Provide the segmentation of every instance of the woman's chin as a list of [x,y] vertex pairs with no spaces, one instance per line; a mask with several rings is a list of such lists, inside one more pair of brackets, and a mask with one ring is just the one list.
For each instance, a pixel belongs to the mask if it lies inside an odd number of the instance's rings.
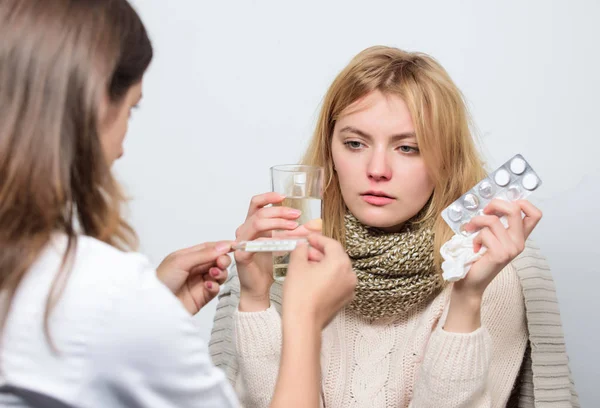
[[390,209],[378,207],[361,209],[351,213],[364,225],[380,229],[389,232],[395,232],[400,230],[408,218],[399,217],[397,211],[395,212]]

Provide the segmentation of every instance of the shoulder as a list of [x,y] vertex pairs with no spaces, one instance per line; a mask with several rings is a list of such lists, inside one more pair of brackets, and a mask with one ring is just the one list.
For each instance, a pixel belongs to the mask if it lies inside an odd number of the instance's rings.
[[[67,260],[66,267],[69,271],[68,278],[68,288],[71,295],[88,296],[101,303],[112,302],[119,302],[120,298],[127,297],[151,283],[159,283],[156,274],[156,270],[145,255],[137,252],[125,252],[96,239],[80,235],[77,240],[71,255]],[[60,242],[52,246],[53,251],[46,251],[44,269],[54,264],[54,270],[58,271],[66,249],[66,238]]]
[[[145,256],[136,252],[125,252],[111,246],[97,239],[85,236],[78,236],[76,239],[64,266],[69,272],[69,286],[73,282],[81,283],[93,280],[96,286],[120,284],[134,280],[139,275],[134,272],[153,270],[152,266]],[[53,237],[32,266],[29,275],[33,275],[42,280],[52,279],[61,270],[67,249],[67,236],[57,234]]]
[[[132,272],[142,269],[150,270],[154,269],[147,258],[139,252],[124,252],[103,242],[93,238],[84,236],[78,238],[75,254],[73,267],[88,270],[95,270],[102,269],[104,275],[109,275],[113,278],[120,276],[127,278],[134,278]],[[123,274],[124,269],[131,273]]]
[[[65,258],[68,240],[66,236],[56,234],[50,241],[31,267],[20,287],[21,294],[29,299],[44,297],[39,302],[39,308],[45,308],[45,300],[59,275],[65,289],[60,291],[58,307],[64,309],[82,310],[77,316],[85,320],[85,314],[104,313],[118,297],[122,297],[133,288],[139,286],[140,282],[156,275],[155,271],[146,257],[138,253],[126,253],[91,237],[80,236],[75,240],[69,255]],[[69,312],[72,318],[74,312]]]

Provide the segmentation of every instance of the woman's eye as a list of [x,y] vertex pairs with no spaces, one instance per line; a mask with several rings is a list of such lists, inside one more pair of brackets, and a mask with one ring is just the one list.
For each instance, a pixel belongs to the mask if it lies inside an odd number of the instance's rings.
[[406,145],[404,145],[399,148],[403,153],[418,153],[419,151],[419,149],[415,147]]
[[344,144],[351,149],[354,150],[360,149],[362,147],[362,143],[357,141],[346,141]]

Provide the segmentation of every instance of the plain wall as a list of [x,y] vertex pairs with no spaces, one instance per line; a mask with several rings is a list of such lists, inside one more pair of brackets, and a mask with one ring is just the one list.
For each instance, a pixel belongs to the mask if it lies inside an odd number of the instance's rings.
[[[269,166],[298,161],[311,135],[322,98],[335,75],[364,47],[380,44],[429,53],[443,64],[467,98],[484,154],[492,170],[516,153],[523,153],[543,179],[543,187],[530,198],[546,215],[533,235],[550,261],[556,282],[572,369],[583,407],[599,406],[600,358],[596,345],[600,329],[597,313],[600,307],[597,231],[600,168],[598,101],[600,90],[600,1],[591,1],[421,1],[259,1],[137,0],[133,1],[145,21],[155,46],[155,59],[145,79],[143,103],[132,119],[123,157],[117,166],[117,173],[131,196],[131,219],[141,238],[142,249],[156,265],[173,250],[210,240],[233,239],[236,227],[243,222],[250,197],[269,190]],[[209,338],[215,302],[196,316],[205,340]]]

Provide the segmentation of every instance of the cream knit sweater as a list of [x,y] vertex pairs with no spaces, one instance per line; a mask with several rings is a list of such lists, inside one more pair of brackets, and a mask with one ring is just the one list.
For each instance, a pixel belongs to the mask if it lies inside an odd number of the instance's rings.
[[[450,286],[429,304],[410,313],[390,319],[370,322],[346,310],[342,311],[323,332],[322,353],[322,405],[327,408],[342,407],[506,407],[522,367],[524,380],[518,407],[534,407],[531,362],[523,363],[528,343],[528,329],[521,281],[513,264],[503,270],[487,289],[482,303],[482,327],[473,333],[463,334],[445,332],[442,328],[449,302]],[[245,407],[267,407],[271,398],[277,375],[281,345],[281,321],[279,313],[281,302],[281,285],[274,284],[271,296],[272,306],[264,312],[244,313],[237,311],[240,285],[233,270],[232,276],[220,299],[210,347],[214,363],[224,369],[237,390]],[[569,395],[534,406],[563,407],[578,406],[574,390],[566,389]],[[554,379],[551,369],[547,378]],[[570,372],[565,380],[570,384]]]

